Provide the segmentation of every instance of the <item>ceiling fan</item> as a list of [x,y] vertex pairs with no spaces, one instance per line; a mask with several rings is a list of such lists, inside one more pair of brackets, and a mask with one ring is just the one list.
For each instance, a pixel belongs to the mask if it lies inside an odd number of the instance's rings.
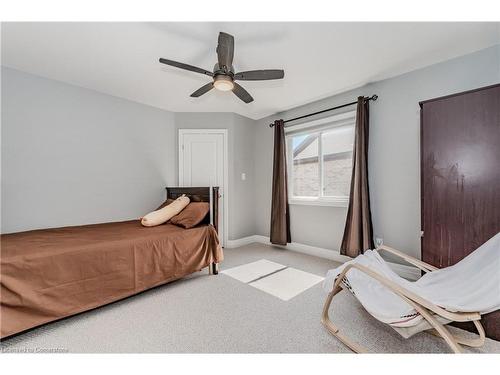
[[161,63],[198,73],[204,74],[213,78],[213,81],[201,87],[190,95],[192,97],[198,97],[206,93],[215,87],[217,89],[221,91],[233,91],[234,94],[245,103],[249,103],[254,100],[250,94],[241,86],[234,81],[239,80],[245,80],[249,81],[283,79],[285,71],[276,69],[264,70],[254,70],[235,73],[233,66],[234,50],[234,36],[220,31],[218,38],[218,45],[216,49],[218,60],[214,67],[213,72],[190,65],[162,58],[158,59]]

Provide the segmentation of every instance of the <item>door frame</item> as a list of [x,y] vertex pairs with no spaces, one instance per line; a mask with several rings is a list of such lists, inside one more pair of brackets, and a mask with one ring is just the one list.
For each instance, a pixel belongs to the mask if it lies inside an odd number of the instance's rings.
[[178,131],[178,180],[180,185],[184,178],[183,173],[184,173],[183,168],[184,158],[183,151],[181,147],[183,143],[183,134],[223,134],[223,172],[224,186],[219,186],[219,191],[222,196],[224,210],[223,208],[222,222],[223,234],[221,241],[222,247],[225,247],[228,240],[228,215],[229,209],[228,188],[229,184],[228,161],[228,129],[222,128],[212,128],[208,129],[202,128],[179,128]]

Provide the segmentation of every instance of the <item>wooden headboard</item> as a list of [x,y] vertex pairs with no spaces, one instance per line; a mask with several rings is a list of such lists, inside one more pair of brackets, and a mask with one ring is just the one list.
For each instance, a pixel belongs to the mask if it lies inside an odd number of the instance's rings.
[[189,197],[193,201],[199,201],[212,203],[210,205],[210,211],[206,218],[202,221],[207,224],[212,223],[216,231],[218,232],[218,217],[219,187],[212,187],[210,192],[210,187],[166,187],[166,194],[167,199],[176,199],[184,194]]

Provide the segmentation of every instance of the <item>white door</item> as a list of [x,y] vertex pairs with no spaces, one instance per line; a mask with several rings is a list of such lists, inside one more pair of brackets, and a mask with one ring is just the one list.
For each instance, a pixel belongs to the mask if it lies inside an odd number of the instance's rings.
[[225,247],[227,231],[227,183],[228,179],[227,164],[227,129],[179,129],[179,186],[196,186],[200,187],[207,186],[218,186],[221,197],[219,201],[219,236],[223,246]]

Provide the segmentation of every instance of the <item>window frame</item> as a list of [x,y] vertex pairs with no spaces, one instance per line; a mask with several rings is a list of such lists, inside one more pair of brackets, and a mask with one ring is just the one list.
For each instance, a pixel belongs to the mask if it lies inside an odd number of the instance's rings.
[[[292,127],[285,128],[285,138],[287,155],[288,197],[289,204],[294,205],[322,206],[347,207],[349,202],[349,196],[324,196],[324,171],[323,169],[324,157],[322,148],[323,144],[322,134],[338,127],[349,125],[355,126],[356,111],[351,111],[296,125]],[[318,149],[319,171],[319,197],[297,196],[293,196],[293,155],[291,143],[294,136],[305,134],[318,134]]]

